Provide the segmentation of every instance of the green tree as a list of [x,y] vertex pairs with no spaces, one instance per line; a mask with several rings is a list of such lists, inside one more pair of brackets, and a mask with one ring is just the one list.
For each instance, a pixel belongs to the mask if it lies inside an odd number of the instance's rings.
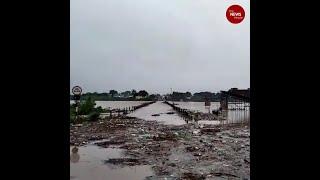
[[138,92],[138,96],[140,96],[144,97],[148,96],[148,92],[144,90],[142,90]]
[[112,97],[115,97],[113,96],[119,93],[115,90],[111,90],[110,89],[109,94],[111,94]]
[[152,94],[149,96],[150,100],[156,100],[157,98],[158,97],[154,94]]
[[127,97],[131,95],[131,91],[127,91],[120,93],[125,97]]

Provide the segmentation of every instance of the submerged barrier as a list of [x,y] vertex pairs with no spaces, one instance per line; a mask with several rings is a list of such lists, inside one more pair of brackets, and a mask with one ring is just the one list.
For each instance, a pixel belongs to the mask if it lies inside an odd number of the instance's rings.
[[148,102],[135,106],[126,107],[121,109],[120,108],[114,109],[109,109],[108,108],[107,113],[103,113],[103,115],[109,115],[109,117],[119,116],[121,115],[125,115],[141,108],[147,106],[156,102],[157,101],[150,101],[152,102]]
[[181,115],[186,118],[191,119],[197,120],[198,119],[197,117],[197,113],[194,112],[190,110],[181,108],[177,106],[173,103],[167,102],[169,101],[164,101],[164,103],[170,106]]
[[157,101],[150,101],[152,102],[147,102],[140,105],[135,106],[131,107],[133,108],[133,112],[134,111],[143,107],[147,106],[156,102]]
[[218,119],[218,115],[214,113],[208,113],[198,112],[187,109],[181,108],[177,106],[176,105],[176,104],[168,102],[169,101],[164,101],[164,103],[170,106],[176,111],[183,117],[189,119],[197,121],[200,120],[216,120]]

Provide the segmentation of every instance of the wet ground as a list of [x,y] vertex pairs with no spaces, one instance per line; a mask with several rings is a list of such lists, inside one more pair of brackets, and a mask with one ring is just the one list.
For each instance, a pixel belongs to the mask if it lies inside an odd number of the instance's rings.
[[[158,123],[162,121],[143,120],[131,117],[124,117],[116,119],[106,119],[101,121],[79,125],[71,126],[70,131],[71,147],[75,145],[80,146],[79,150],[80,160],[75,163],[71,163],[71,178],[78,179],[144,179],[250,179],[250,132],[249,127],[245,124],[238,124],[222,125],[194,123],[175,125],[171,125],[167,123]],[[156,103],[141,109],[142,110],[155,105],[162,106]],[[163,107],[163,111],[170,110]]]

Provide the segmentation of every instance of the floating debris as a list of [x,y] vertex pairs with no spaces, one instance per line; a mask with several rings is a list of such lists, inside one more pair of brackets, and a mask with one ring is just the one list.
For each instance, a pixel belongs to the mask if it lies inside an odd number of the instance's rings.
[[139,165],[141,164],[138,159],[130,158],[113,158],[111,159],[106,160],[105,159],[104,164],[122,165],[126,165],[131,166]]

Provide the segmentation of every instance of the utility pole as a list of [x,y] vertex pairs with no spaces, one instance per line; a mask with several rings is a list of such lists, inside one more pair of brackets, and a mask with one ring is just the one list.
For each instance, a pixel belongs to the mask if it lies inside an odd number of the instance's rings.
[[78,114],[80,103],[80,99],[82,91],[82,88],[79,86],[74,86],[72,89],[72,93],[73,93],[76,106],[76,120],[78,120]]
[[171,97],[172,103],[174,106],[173,99],[173,93],[172,88],[170,88],[171,90]]

